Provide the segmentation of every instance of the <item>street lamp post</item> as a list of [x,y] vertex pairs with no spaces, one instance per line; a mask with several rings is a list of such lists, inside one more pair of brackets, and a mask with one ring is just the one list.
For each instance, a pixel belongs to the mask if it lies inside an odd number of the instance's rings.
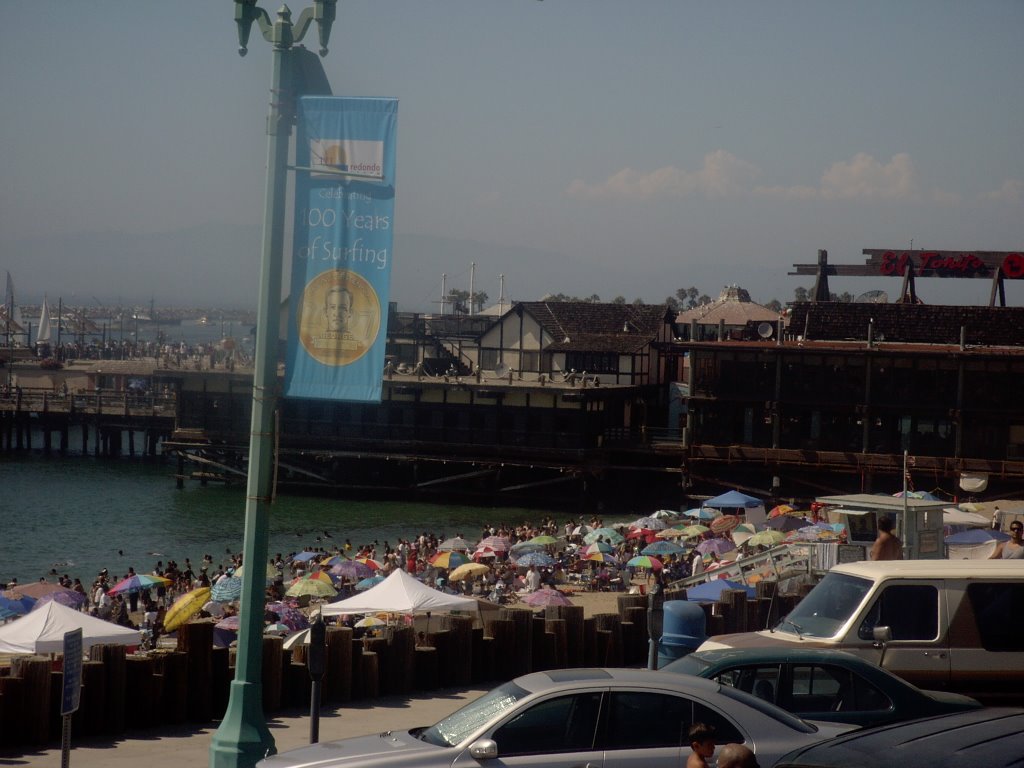
[[252,23],[257,22],[264,38],[273,45],[273,70],[270,106],[267,124],[268,151],[257,326],[243,552],[251,573],[243,582],[236,674],[231,686],[227,711],[210,744],[210,768],[249,768],[266,755],[276,753],[274,740],[266,724],[262,703],[262,662],[264,583],[257,575],[267,558],[269,508],[271,496],[274,415],[278,399],[277,350],[283,252],[287,160],[293,115],[292,93],[294,44],[302,40],[313,21],[317,22],[321,56],[326,55],[337,0],[315,0],[313,7],[304,9],[293,26],[290,9],[282,5],[272,23],[266,11],[256,6],[256,0],[234,0],[240,55],[245,55]]

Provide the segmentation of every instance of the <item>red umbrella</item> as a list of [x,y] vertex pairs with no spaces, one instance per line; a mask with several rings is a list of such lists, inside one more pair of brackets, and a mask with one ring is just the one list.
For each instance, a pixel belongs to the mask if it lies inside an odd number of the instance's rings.
[[740,522],[739,517],[732,515],[724,515],[711,521],[710,528],[715,534],[733,530]]
[[534,607],[573,605],[572,601],[563,593],[555,589],[547,588],[543,588],[526,596],[523,600],[524,603]]
[[645,543],[649,544],[657,539],[657,531],[651,529],[643,528],[641,529],[631,529],[626,535],[626,540],[637,539],[642,539]]

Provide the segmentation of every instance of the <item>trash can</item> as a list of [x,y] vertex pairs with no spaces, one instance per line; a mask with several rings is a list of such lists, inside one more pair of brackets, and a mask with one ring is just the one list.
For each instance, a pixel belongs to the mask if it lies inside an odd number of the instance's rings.
[[663,608],[663,633],[658,644],[658,668],[695,650],[707,639],[706,630],[706,617],[703,609],[696,603],[684,600],[665,601]]

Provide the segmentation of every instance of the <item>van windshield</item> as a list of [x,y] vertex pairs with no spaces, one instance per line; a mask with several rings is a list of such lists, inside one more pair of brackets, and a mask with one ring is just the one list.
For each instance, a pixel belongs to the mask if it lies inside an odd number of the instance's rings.
[[859,608],[872,585],[871,580],[843,574],[829,573],[801,601],[796,608],[776,625],[776,630],[795,633],[803,637],[832,638]]

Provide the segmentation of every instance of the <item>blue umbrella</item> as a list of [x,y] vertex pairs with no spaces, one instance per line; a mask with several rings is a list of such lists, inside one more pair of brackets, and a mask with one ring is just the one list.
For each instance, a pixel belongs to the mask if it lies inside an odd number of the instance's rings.
[[762,506],[763,502],[755,497],[749,496],[738,491],[732,490],[708,500],[704,502],[703,506],[715,508],[748,508]]
[[355,589],[358,591],[364,591],[370,589],[385,580],[385,577],[381,576],[371,576],[373,577],[364,578],[355,585]]
[[218,581],[212,588],[211,593],[211,599],[218,602],[228,602],[236,600],[240,598],[242,589],[242,578],[230,577],[225,576]]
[[756,597],[756,590],[741,583],[723,579],[716,579],[687,589],[687,600],[703,602],[718,602],[721,598],[722,592],[728,590],[744,590],[749,598]]
[[313,559],[319,555],[315,552],[303,551],[292,557],[292,561],[303,562],[307,562]]
[[545,567],[554,565],[555,561],[549,554],[542,552],[531,552],[515,560],[515,564],[520,567],[526,567],[530,566]]
[[684,548],[676,544],[666,540],[662,540],[653,542],[641,550],[641,555],[655,555],[678,554],[684,552]]
[[10,615],[21,615],[26,614],[31,611],[32,607],[36,603],[36,599],[28,596],[20,596],[11,598],[0,596],[0,607]]
[[944,541],[948,544],[954,544],[974,545],[987,543],[991,541],[995,541],[1000,542],[1009,540],[1010,536],[1000,531],[985,529],[975,528],[947,536]]
[[720,516],[720,513],[716,510],[708,508],[696,508],[685,511],[684,515],[691,518],[695,518],[699,520],[710,520]]

